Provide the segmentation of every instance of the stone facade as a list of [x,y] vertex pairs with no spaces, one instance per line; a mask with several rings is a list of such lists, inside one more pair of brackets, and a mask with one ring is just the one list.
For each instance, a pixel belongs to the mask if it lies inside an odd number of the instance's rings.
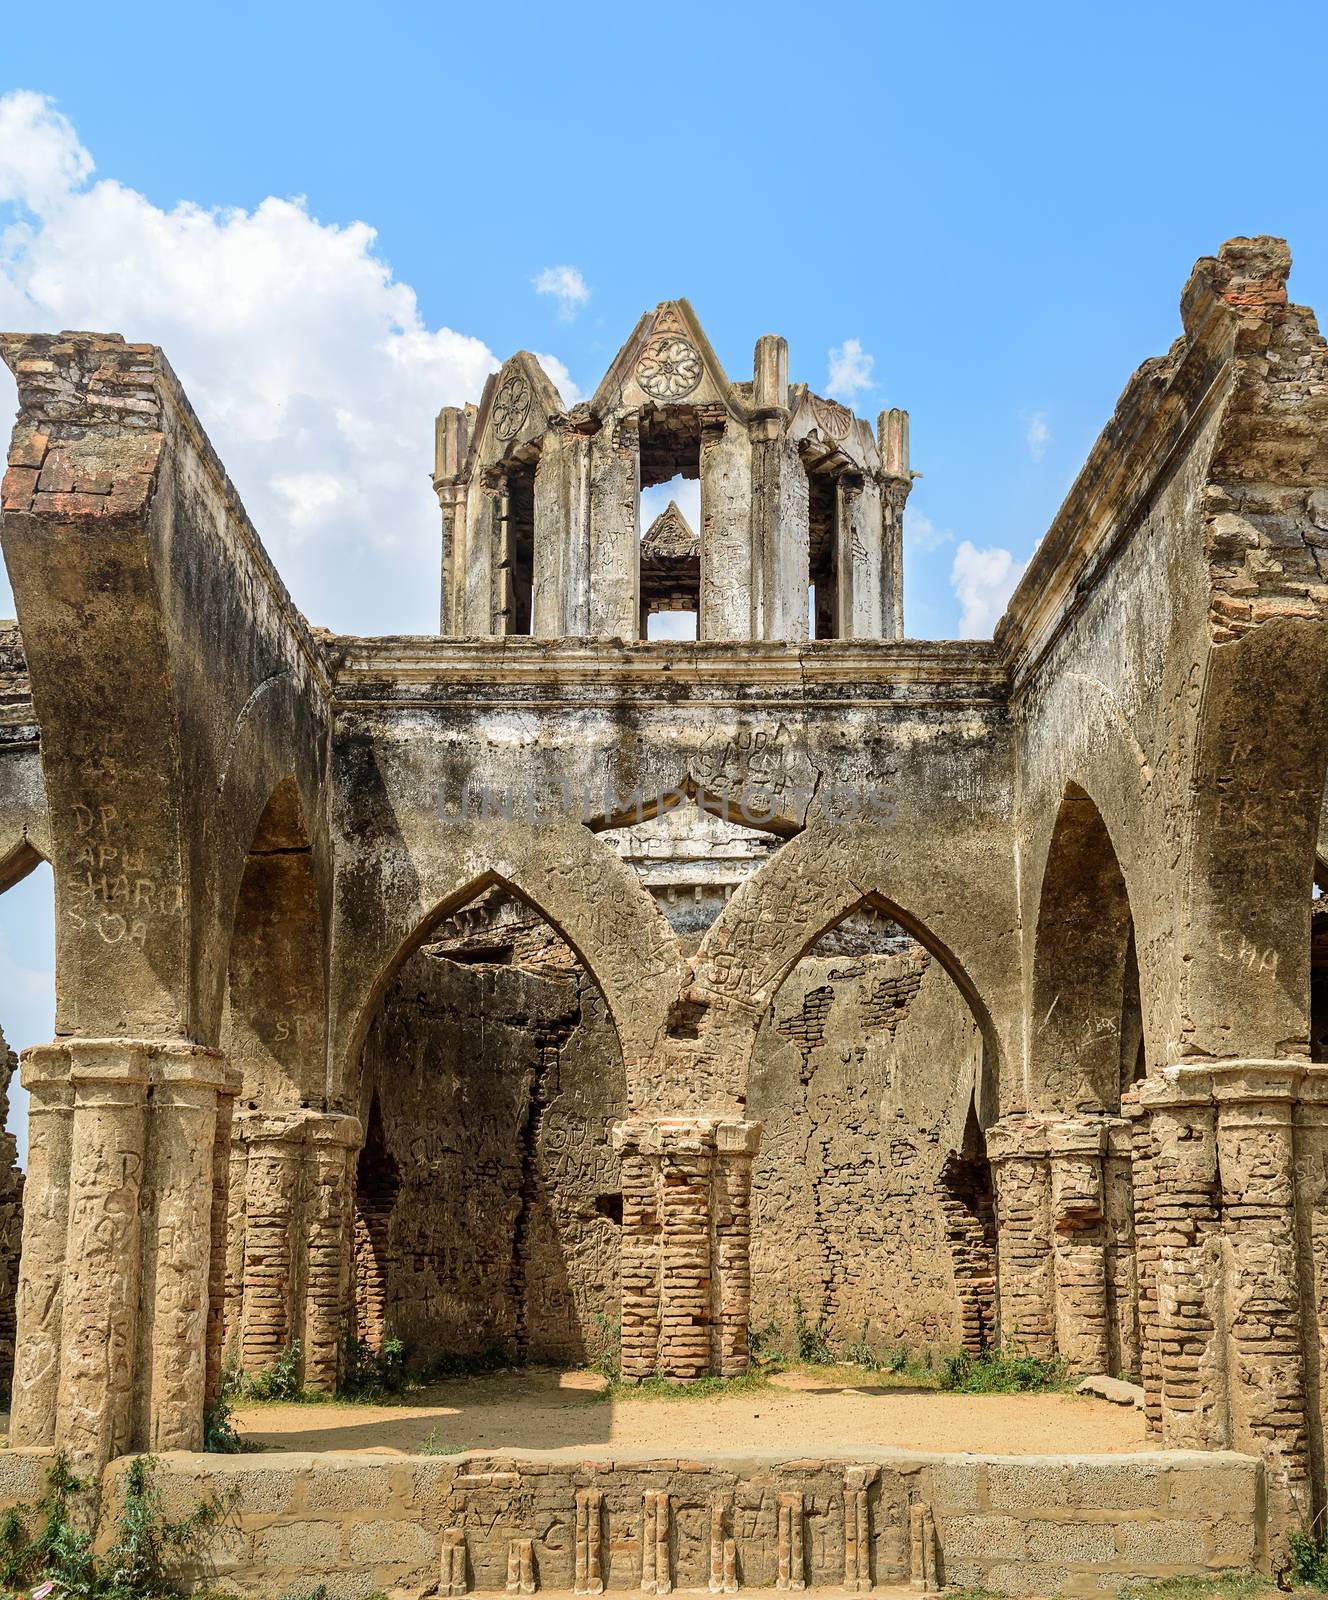
[[[235,1496],[224,1532],[211,1542],[200,1579],[255,1600],[325,1584],[335,1600],[397,1590],[440,1593],[641,1593],[896,1589],[937,1594],[944,1584],[982,1586],[991,1592],[1099,1596],[1133,1579],[1234,1572],[1263,1564],[1269,1536],[1259,1460],[1230,1453],[1165,1452],[1107,1457],[958,1457],[868,1450],[843,1461],[732,1453],[694,1461],[634,1459],[579,1463],[476,1451],[445,1458],[389,1456],[370,1452],[165,1458],[156,1469],[166,1514],[184,1514],[209,1490]],[[48,1455],[8,1451],[0,1465],[0,1510],[38,1498]],[[106,1538],[119,1508],[125,1462],[105,1472],[95,1513]]]
[[[958,1345],[995,1337],[1084,1367],[1141,1373],[1158,1444],[1258,1453],[1277,1530],[1325,1504],[1322,962],[1313,897],[1325,867],[1328,351],[1310,312],[1288,301],[1285,244],[1233,239],[1185,285],[1177,343],[1135,373],[988,643],[920,643],[900,638],[900,524],[911,477],[905,413],[868,423],[790,380],[783,340],[759,339],[750,382],[727,379],[686,301],[645,315],[587,403],[567,409],[533,356],[515,355],[472,407],[439,415],[435,481],[442,511],[442,630],[432,638],[359,639],[313,631],[293,606],[162,353],[103,334],[0,336],[20,389],[0,530],[19,617],[0,631],[0,888],[46,858],[57,890],[57,1037],[25,1058],[31,1106],[12,1439],[104,1461],[130,1448],[193,1448],[226,1350],[254,1365],[299,1336],[312,1383],[333,1384],[341,1335],[356,1323],[372,1341],[399,1322],[423,1348],[492,1340],[525,1354],[574,1352],[596,1314],[621,1327],[624,1371],[685,1378],[744,1370],[750,1334],[792,1292],[842,1340]],[[682,473],[700,480],[701,524],[640,530],[640,489]],[[502,961],[474,960],[495,896],[532,909],[556,936],[513,933]],[[692,600],[698,640],[643,642],[650,607]],[[540,1553],[514,1532],[514,1584],[533,1582]],[[591,1501],[569,1496],[572,1547],[590,1539]],[[945,1517],[908,1516],[926,1564]],[[777,1489],[776,1526],[798,1529],[790,1485]],[[657,1533],[672,1488],[649,1483]]]

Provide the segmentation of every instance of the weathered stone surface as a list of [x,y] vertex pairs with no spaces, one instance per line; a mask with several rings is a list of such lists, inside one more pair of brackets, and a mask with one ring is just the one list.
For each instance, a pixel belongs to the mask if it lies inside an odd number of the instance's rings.
[[[568,411],[533,355],[514,355],[472,407],[439,416],[435,481],[443,516],[443,627],[435,639],[360,639],[314,633],[294,609],[161,352],[94,333],[0,336],[21,393],[0,527],[19,623],[0,627],[0,888],[46,858],[57,880],[57,1039],[26,1058],[33,1114],[19,1289],[13,1439],[101,1460],[129,1449],[195,1445],[227,1351],[258,1367],[298,1336],[310,1383],[333,1385],[344,1333],[404,1333],[420,1354],[584,1355],[615,1337],[631,1375],[735,1373],[795,1299],[833,1342],[945,1350],[998,1340],[1085,1373],[1137,1375],[1158,1443],[1256,1454],[1266,1465],[1272,1548],[1322,1500],[1328,1337],[1328,925],[1312,899],[1326,867],[1328,352],[1310,312],[1288,301],[1285,244],[1233,239],[1184,288],[1181,338],[1134,375],[988,643],[902,641],[899,530],[911,478],[905,413],[867,423],[789,379],[783,340],[758,341],[751,383],[730,383],[686,301],[648,311],[589,400]],[[887,1568],[931,1585],[950,1515],[1056,1522],[1090,1478],[992,1463],[975,1495],[952,1467],[931,1498],[884,1485],[776,1482],[715,1506],[722,1484],[640,1480],[599,1506],[609,1587],[616,1543],[655,1519],[655,1585],[739,1581],[800,1583],[833,1546],[835,1581],[861,1585]],[[977,1575],[993,1586],[1156,1561],[1224,1560],[1240,1544],[1179,1498],[1204,1492],[1186,1469],[1144,1531],[1045,1528]],[[476,1554],[461,1503],[446,1507],[448,1586],[594,1585],[589,1503],[568,1496],[555,1524],[514,1527]],[[640,540],[640,488],[685,472],[701,481],[701,525]],[[697,642],[642,642],[642,615],[660,601],[697,609]]]

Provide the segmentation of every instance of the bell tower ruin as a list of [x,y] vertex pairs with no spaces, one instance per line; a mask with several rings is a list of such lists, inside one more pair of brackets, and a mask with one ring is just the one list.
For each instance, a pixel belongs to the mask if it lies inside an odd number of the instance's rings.
[[568,409],[534,355],[521,351],[489,378],[478,406],[444,408],[437,419],[434,485],[442,507],[442,635],[641,638],[651,603],[651,573],[643,563],[640,490],[680,475],[699,480],[701,510],[693,600],[700,641],[806,641],[813,615],[816,640],[892,640],[902,637],[902,517],[911,484],[907,412],[882,411],[875,430],[844,406],[788,379],[788,344],[775,334],[757,340],[751,382],[730,383],[687,300],[665,301],[642,317],[590,400]]

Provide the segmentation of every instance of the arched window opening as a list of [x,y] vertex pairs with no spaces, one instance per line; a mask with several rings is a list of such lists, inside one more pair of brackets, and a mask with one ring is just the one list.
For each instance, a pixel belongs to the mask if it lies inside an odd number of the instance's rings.
[[[979,1173],[980,1139],[967,1126],[983,1061],[984,1040],[970,1005],[940,959],[887,914],[864,904],[819,939],[784,980],[757,1035],[747,1112],[765,1128],[753,1175],[752,1327],[785,1350],[810,1328],[838,1355],[866,1348],[879,1358],[901,1351],[920,1358],[991,1336],[995,1270],[990,1248],[989,1182]],[[957,1204],[973,1211],[986,1256],[958,1224]]]
[[1087,794],[1071,785],[1058,813],[1045,869],[1036,929],[1030,1060],[1034,1108],[1056,1113],[1119,1113],[1121,1091],[1135,1080],[1142,1031],[1138,964],[1129,899],[1121,868],[1101,815]]
[[1030,1109],[1053,1128],[1037,1194],[1023,1173],[1020,1192],[1000,1195],[1002,1214],[1028,1215],[1044,1208],[1052,1243],[1048,1333],[1075,1373],[1141,1371],[1140,1265],[1137,1259],[1135,1201],[1128,1130],[1121,1118],[1122,1099],[1146,1073],[1146,1047],[1138,945],[1124,876],[1104,820],[1089,795],[1070,784],[1059,808],[1044,869],[1034,944],[1032,999],[1033,1027],[1029,1041]]
[[639,527],[641,531],[640,568],[640,636],[644,639],[696,639],[699,635],[701,497],[700,493],[701,419],[695,406],[664,407],[644,407],[639,418],[640,478]]
[[809,508],[809,573],[811,637],[818,641],[839,638],[838,556],[837,547],[837,487],[834,475],[808,466]]
[[222,1048],[242,1077],[231,1129],[223,1349],[226,1362],[252,1374],[265,1371],[298,1342],[304,1359],[303,1380],[310,1387],[332,1388],[335,1383],[339,1336],[338,1318],[325,1312],[325,1302],[336,1297],[337,1265],[319,1239],[325,1225],[319,1206],[328,1191],[318,1133],[325,1109],[326,982],[325,951],[317,876],[298,789],[293,776],[276,787],[255,829],[237,893],[222,1023]]
[[496,571],[498,583],[498,632],[509,635],[529,636],[532,631],[534,607],[535,479],[538,454],[537,448],[529,460],[518,455],[495,470],[498,540]]
[[439,922],[398,969],[369,1027],[362,1055],[362,1117],[367,1133],[356,1176],[355,1327],[376,1348],[388,1334],[403,1339],[411,1363],[423,1367],[500,1365],[529,1361],[581,1362],[603,1354],[618,1315],[619,1166],[609,1138],[612,1124],[626,1113],[626,1080],[618,1038],[600,988],[572,948],[537,910],[503,887],[494,885]]

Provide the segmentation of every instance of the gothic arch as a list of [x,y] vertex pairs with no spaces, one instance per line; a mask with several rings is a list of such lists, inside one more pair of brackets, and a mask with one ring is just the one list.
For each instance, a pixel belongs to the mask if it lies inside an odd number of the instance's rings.
[[997,1116],[998,1087],[1007,1053],[997,997],[1003,959],[1013,970],[1014,945],[999,939],[988,945],[973,937],[972,903],[924,880],[923,865],[900,849],[870,852],[858,828],[806,832],[790,842],[736,892],[707,935],[698,954],[692,994],[713,1010],[715,1028],[726,1036],[723,1051],[740,1095],[744,1090],[757,1027],[785,978],[823,935],[865,905],[896,921],[932,954],[963,993],[984,1038],[982,1081],[976,1088],[978,1110],[984,1124]]
[[384,929],[374,957],[341,1014],[344,1032],[334,1060],[336,1099],[350,1108],[358,1104],[360,1054],[374,1014],[400,968],[438,923],[490,887],[500,887],[538,913],[568,944],[604,996],[620,1045],[630,1082],[651,1063],[681,981],[683,961],[677,938],[656,903],[627,864],[579,823],[535,833],[517,824],[489,821],[473,835],[476,843],[453,858],[451,882],[420,889],[413,910],[393,929]]
[[236,894],[232,924],[222,1029],[224,1049],[230,1062],[242,1075],[241,1104],[269,1113],[322,1106],[325,1087],[327,1009],[327,968],[325,931],[304,808],[295,779],[289,774],[274,787],[255,827]]
[[1067,1114],[1082,1110],[1118,1112],[1121,1092],[1134,1079],[1140,1045],[1138,960],[1129,892],[1112,836],[1094,799],[1077,783],[1067,783],[1052,829],[1040,885],[1033,939],[1027,1090],[1030,1110]]

